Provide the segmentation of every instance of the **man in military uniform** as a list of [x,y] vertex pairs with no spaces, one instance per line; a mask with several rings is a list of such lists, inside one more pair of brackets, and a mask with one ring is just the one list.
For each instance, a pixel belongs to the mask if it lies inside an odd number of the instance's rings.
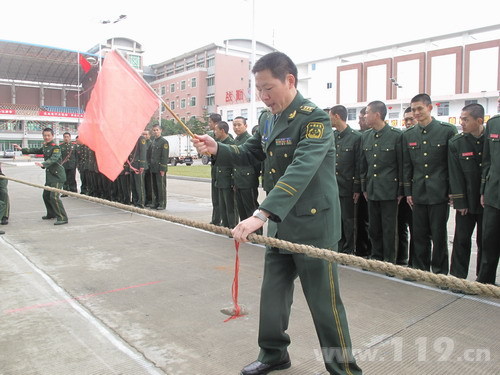
[[[218,191],[219,199],[219,209],[221,217],[222,226],[233,229],[237,222],[237,218],[235,205],[234,190],[233,168],[228,164],[222,163],[216,160],[215,163],[216,172],[215,181],[215,185]],[[215,128],[215,138],[223,144],[234,144],[234,140],[229,135],[229,126],[225,121],[220,121]]]
[[476,243],[478,248],[476,275],[478,274],[481,259],[483,208],[480,203],[481,168],[482,162],[482,154],[484,142],[484,108],[479,104],[469,104],[462,109],[460,120],[464,132],[455,136],[449,141],[448,150],[448,162],[450,181],[450,196],[454,207],[456,211],[454,236],[450,270],[451,275],[461,278],[467,278],[471,252],[471,238],[477,223]]
[[[8,193],[8,180],[2,178],[0,181],[0,220],[1,218],[0,225],[7,225],[10,212],[10,203]],[[1,162],[0,165],[0,175],[4,176],[1,167]],[[6,232],[0,231],[0,234],[4,234]]]
[[129,156],[130,175],[131,177],[130,182],[132,194],[132,204],[137,207],[144,208],[145,200],[144,171],[146,166],[147,148],[147,143],[145,138],[141,135]]
[[387,112],[386,105],[380,101],[372,101],[366,108],[365,120],[371,129],[363,133],[361,146],[363,151],[361,159],[361,188],[368,202],[369,224],[369,233],[372,244],[372,259],[395,263],[396,259],[396,240],[397,214],[398,204],[402,194],[402,166],[401,131],[386,124],[385,119]]
[[[241,221],[252,216],[253,212],[259,207],[258,198],[259,177],[261,168],[261,163],[259,162],[252,166],[233,167],[233,173],[235,197],[238,214]],[[233,129],[236,135],[235,142],[236,145],[242,145],[251,137],[247,130],[246,118],[239,116],[234,118],[233,123]],[[262,230],[257,233],[262,234]]]
[[76,138],[76,152],[77,158],[76,156],[77,161],[76,161],[78,172],[79,172],[81,185],[80,186],[80,194],[84,194],[84,195],[88,194],[88,186],[87,175],[85,169],[86,159],[86,155],[87,151],[86,150],[87,146],[83,144],[78,141],[78,135]]
[[[65,170],[66,176],[66,180],[62,189],[73,192],[77,192],[76,175],[77,160],[76,143],[71,141],[71,135],[68,131],[63,134],[63,143],[60,144],[62,162],[61,163]],[[64,194],[60,196],[62,197],[68,196]]]
[[[412,211],[405,197],[400,200],[398,207],[398,236],[397,251],[396,264],[401,265],[411,265],[411,260],[414,252],[413,245]],[[408,129],[417,124],[410,107],[407,107],[404,113],[403,121],[405,126],[405,130]],[[410,240],[408,240],[408,233],[410,233]]]
[[359,162],[361,158],[361,133],[352,129],[346,124],[347,116],[347,109],[341,105],[336,105],[330,109],[330,118],[333,128],[335,128],[334,136],[336,151],[336,175],[339,192],[341,210],[342,228],[342,236],[338,246],[339,251],[344,253],[353,254],[355,249],[355,205],[358,201],[361,191]]
[[[211,161],[211,189],[212,211],[212,219],[210,223],[216,225],[221,225],[221,217],[219,203],[219,196],[217,188],[215,185],[216,177],[216,172],[215,161],[212,156]],[[215,132],[215,128],[218,122],[222,120],[220,115],[216,113],[211,113],[208,119],[208,123],[210,130],[207,134],[216,140]]]
[[[151,149],[152,143],[150,131],[147,129],[143,131],[142,135],[146,140],[146,164],[144,173],[145,195],[145,207],[153,207],[153,195],[152,176],[150,168],[151,158]],[[160,129],[161,131],[161,126]]]
[[[426,94],[417,94],[411,101],[412,112],[419,123],[403,133],[404,177],[404,192],[413,214],[414,254],[412,265],[415,268],[436,273],[447,274],[449,266],[448,259],[447,232],[447,223],[449,214],[448,195],[449,187],[448,164],[448,142],[457,132],[456,127],[448,123],[437,121],[431,116],[432,104],[430,97]],[[433,245],[431,253],[431,240]]]
[[[356,255],[364,257],[370,256],[372,247],[368,232],[369,225],[368,214],[368,207],[367,202],[363,194],[361,194],[356,204],[356,210],[357,218],[355,219],[356,223]],[[360,111],[359,115],[358,122],[360,129],[360,133],[362,134],[371,128],[367,124],[365,119],[366,107],[363,107]]]
[[[255,161],[269,160],[266,170],[273,182],[274,186],[253,216],[239,223],[232,231],[235,241],[248,242],[247,236],[263,226],[269,217],[268,236],[288,241],[336,250],[341,235],[340,208],[335,171],[335,148],[333,143],[332,128],[327,114],[302,96],[297,90],[297,68],[288,56],[280,52],[273,52],[262,57],[253,68],[256,80],[256,87],[261,99],[270,109],[261,114],[257,133],[241,146],[219,144],[207,136],[197,136],[194,141],[199,153],[208,152],[217,156],[217,163],[240,165],[253,165]],[[266,252],[260,307],[259,345],[261,350],[257,360],[240,370],[242,375],[263,375],[275,370],[289,368],[291,363],[287,348],[291,340],[286,332],[293,298],[294,280],[299,276],[315,325],[321,346],[325,350],[331,350],[338,354],[324,364],[330,374],[345,374],[360,375],[361,371],[353,357],[346,315],[339,293],[336,264],[275,248],[267,247]]]
[[[500,232],[500,115],[496,115],[487,122],[484,139],[483,164],[481,184],[480,190],[481,194],[481,202],[484,208],[483,217],[483,248],[481,262],[477,281],[484,283],[495,284],[497,268],[499,263],[500,247],[498,244],[498,236]],[[500,112],[500,96],[498,99],[498,112]]]
[[169,150],[169,144],[167,140],[161,136],[162,130],[159,125],[154,125],[152,129],[153,133],[153,138],[150,150],[151,155],[150,168],[152,180],[152,185],[153,191],[152,195],[153,199],[152,208],[159,210],[164,210],[166,207],[167,196],[166,198],[166,174],[168,170]]
[[[46,170],[46,181],[45,186],[53,187],[61,190],[66,179],[64,167],[60,164],[61,156],[60,147],[54,141],[54,134],[52,128],[46,128],[42,131],[44,143],[42,148],[22,148],[16,144],[13,145],[14,149],[21,150],[23,154],[44,154],[44,163],[36,162],[34,164]],[[47,214],[41,218],[45,220],[56,218],[54,225],[68,224],[68,218],[58,193],[45,190],[43,192],[43,200],[46,207]]]

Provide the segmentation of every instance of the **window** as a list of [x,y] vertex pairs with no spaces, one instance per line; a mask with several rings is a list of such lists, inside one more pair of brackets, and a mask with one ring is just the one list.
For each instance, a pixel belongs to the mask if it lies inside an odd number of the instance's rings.
[[195,107],[196,105],[196,96],[195,98],[194,96],[190,98],[190,105],[191,107]]
[[228,110],[227,113],[227,121],[233,121],[234,117],[233,110]]
[[316,63],[312,63],[311,66],[311,70],[314,71],[316,70]]
[[470,104],[477,104],[478,101],[476,100],[465,100],[465,106],[469,105]]
[[162,102],[161,107],[161,111],[163,112],[167,111],[166,107]]
[[215,77],[213,76],[209,76],[211,77],[207,77],[207,86],[214,86],[215,82]]
[[207,60],[207,67],[211,67],[215,65],[215,59],[216,58],[212,57],[208,59]]
[[400,115],[399,112],[389,112],[388,115],[389,115],[388,118],[391,119],[398,119]]
[[170,103],[170,107],[173,111],[175,108],[175,101],[171,101]]
[[193,88],[197,87],[197,78],[195,77],[193,78],[191,78],[191,87]]
[[207,106],[211,106],[215,105],[215,96],[213,95],[206,97],[207,101],[206,100]]
[[182,109],[186,108],[186,99],[181,99],[180,104],[180,108]]
[[137,55],[128,55],[128,60],[131,66],[135,69],[140,69],[141,67],[141,57]]
[[241,116],[245,118],[246,119],[248,119],[248,109],[241,109]]
[[186,117],[182,117],[180,118],[182,122],[183,123],[185,124],[186,123],[185,118]]
[[439,102],[441,103],[436,103],[436,105],[438,108],[438,116],[449,116],[449,102]]
[[327,89],[331,89],[333,85],[332,82],[327,82]]
[[175,92],[175,83],[171,83],[170,86],[170,91],[171,93]]
[[347,110],[347,120],[349,121],[356,120],[356,109],[354,108],[352,108]]
[[163,97],[166,93],[166,88],[165,86],[161,86],[161,94]]
[[187,89],[186,88],[186,81],[184,80],[182,80],[180,85],[180,89],[183,90]]

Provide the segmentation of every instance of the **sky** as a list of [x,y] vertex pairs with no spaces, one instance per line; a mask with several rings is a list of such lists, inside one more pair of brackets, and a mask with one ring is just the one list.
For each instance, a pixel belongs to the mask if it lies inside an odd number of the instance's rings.
[[[376,1],[352,0],[341,1],[323,0],[197,0],[183,1],[161,0],[89,0],[76,2],[65,0],[41,0],[28,5],[22,1],[9,1],[2,5],[2,18],[0,32],[0,39],[31,43],[80,51],[86,51],[100,42],[115,36],[128,37],[141,43],[145,52],[144,63],[148,65],[161,62],[211,43],[220,44],[224,39],[241,38],[252,39],[252,3],[255,8],[255,38],[287,54],[297,63],[310,61],[330,56],[486,26],[499,24],[500,5],[496,0],[476,0],[465,6],[455,0],[413,1],[380,0]],[[101,24],[105,20],[115,21],[121,15],[128,16],[117,23]]]

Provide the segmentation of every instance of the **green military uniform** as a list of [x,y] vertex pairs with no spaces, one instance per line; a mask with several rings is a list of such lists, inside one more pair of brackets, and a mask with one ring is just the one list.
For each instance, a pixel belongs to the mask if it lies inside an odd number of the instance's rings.
[[484,134],[477,138],[473,135],[462,133],[450,139],[448,147],[448,164],[450,180],[450,195],[455,209],[468,209],[467,215],[463,215],[458,211],[456,211],[454,240],[451,259],[450,274],[460,278],[467,278],[471,251],[471,238],[477,223],[476,241],[478,250],[476,275],[478,274],[481,261],[482,245],[482,228],[483,208],[480,203],[481,168],[482,164],[482,155],[484,143]]
[[134,148],[129,156],[129,161],[131,169],[130,174],[131,178],[130,182],[132,194],[132,204],[140,208],[144,208],[145,200],[144,172],[141,173],[140,169],[146,167],[147,148],[147,144],[146,139],[142,136],[140,136]]
[[154,199],[153,195],[152,174],[150,169],[151,157],[152,145],[153,143],[151,139],[146,139],[146,166],[144,172],[145,196],[145,207],[149,207],[153,206],[153,199]]
[[[413,212],[414,256],[412,262],[414,268],[428,271],[432,270],[435,273],[447,274],[449,266],[448,259],[447,232],[447,224],[449,212],[448,199],[449,184],[447,154],[447,143],[457,132],[456,127],[450,124],[433,119],[426,127],[418,124],[410,128],[403,133],[403,149],[404,163],[403,172],[405,197],[412,196],[414,205]],[[433,248],[431,253],[431,239]]]
[[99,184],[97,176],[98,172],[97,162],[95,152],[87,146],[86,151],[86,165],[85,165],[89,186],[88,195],[95,197],[100,197],[101,193],[99,189]]
[[[259,175],[260,175],[261,163],[257,163],[253,166],[244,166],[236,168],[233,168],[233,173],[235,192],[235,199],[240,220],[244,220],[249,217],[251,217],[253,213],[259,206],[258,197]],[[251,138],[250,133],[246,132],[236,137],[235,142],[236,145],[241,145],[245,143],[247,139]],[[260,235],[263,232],[259,231]]]
[[484,196],[483,229],[483,248],[481,262],[477,281],[485,283],[495,284],[497,268],[499,263],[500,247],[498,244],[498,235],[500,232],[500,116],[498,115],[491,118],[487,123],[484,136],[483,167],[480,191]]
[[[4,225],[8,223],[8,220],[10,212],[10,204],[7,185],[8,185],[8,180],[4,178],[0,179],[0,216],[1,224]],[[0,168],[0,175],[4,176],[4,175]]]
[[[356,223],[356,255],[364,257],[370,256],[372,247],[368,232],[369,228],[368,211],[368,207],[367,202],[363,194],[361,194],[356,205],[356,212],[357,216]],[[360,133],[363,134],[369,129],[361,130],[360,129]]]
[[62,189],[73,192],[77,192],[76,176],[77,160],[77,146],[75,142],[70,142],[68,143],[64,142],[59,145],[61,150],[61,165],[64,167],[66,175],[66,180]]
[[80,176],[81,183],[80,188],[80,193],[86,195],[88,194],[88,176],[86,172],[86,168],[87,146],[83,144],[78,144],[76,149],[77,157],[77,168],[79,172]]
[[[41,164],[46,171],[46,179],[45,186],[53,187],[61,190],[66,179],[65,170],[60,163],[61,157],[60,147],[54,142],[44,143],[42,148],[22,148],[22,154],[44,154],[44,162]],[[57,220],[55,224],[63,223],[69,221],[61,200],[58,193],[45,190],[43,192],[43,200],[46,207],[47,213],[43,218],[46,219],[56,218]]]
[[336,153],[336,175],[339,192],[342,224],[342,236],[338,246],[340,252],[352,254],[355,249],[355,227],[354,223],[355,217],[355,206],[353,198],[354,193],[361,193],[360,176],[361,140],[361,133],[348,127],[341,132],[335,129],[334,134]]
[[[221,163],[218,159],[215,162],[216,173],[215,178],[215,186],[218,190],[219,202],[219,209],[221,218],[222,226],[230,228],[234,228],[237,222],[237,217],[235,205],[234,191],[233,169],[230,164]],[[234,144],[234,140],[228,136],[220,143],[230,145]]]
[[[219,193],[217,188],[215,185],[216,178],[216,174],[215,159],[211,156],[211,188],[212,212],[212,219],[210,223],[216,225],[221,225],[221,219],[219,203]],[[214,139],[217,140],[214,131],[209,131],[207,134]]]
[[[260,116],[258,132],[241,146],[219,145],[217,162],[236,165],[252,165],[257,161],[267,160],[265,172],[274,187],[259,207],[270,213],[268,236],[288,241],[335,250],[341,236],[340,207],[335,172],[335,151],[330,121],[327,114],[297,93],[293,101],[275,121],[271,112],[265,112]],[[263,363],[277,363],[285,358],[290,339],[286,332],[293,298],[294,279],[299,276],[315,325],[322,348],[330,348],[339,352],[332,361],[325,364],[330,374],[362,374],[352,356],[350,337],[344,307],[340,299],[336,264],[274,248],[267,247],[266,252],[260,307],[259,345],[261,350],[258,360]]]
[[[154,200],[152,207],[161,210],[166,208],[167,197],[166,196],[166,174],[168,170],[169,150],[169,144],[167,140],[161,136],[160,137],[153,139],[151,147],[151,156],[150,169],[152,177],[153,198]],[[164,172],[163,177],[160,172]]]
[[363,192],[367,193],[369,220],[369,234],[372,244],[372,258],[394,263],[396,262],[397,219],[398,197],[403,195],[402,172],[402,166],[401,131],[386,124],[381,130],[370,129],[363,133],[362,140],[361,177],[361,187]]

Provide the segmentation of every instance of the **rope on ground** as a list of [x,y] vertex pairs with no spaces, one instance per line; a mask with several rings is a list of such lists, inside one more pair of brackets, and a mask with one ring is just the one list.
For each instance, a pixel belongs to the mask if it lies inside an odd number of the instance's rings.
[[[384,273],[388,275],[408,280],[426,282],[438,286],[461,291],[466,294],[474,294],[500,298],[500,287],[493,285],[480,283],[458,278],[450,275],[437,274],[381,261],[365,259],[361,257],[336,252],[307,245],[298,244],[256,234],[252,234],[247,237],[252,242],[303,254],[308,256],[346,265],[352,266],[366,270]],[[0,177],[19,183],[74,197],[144,215],[224,235],[231,237],[231,230],[227,228],[183,218],[156,211],[134,207],[120,203],[46,186],[36,184],[1,175]]]

